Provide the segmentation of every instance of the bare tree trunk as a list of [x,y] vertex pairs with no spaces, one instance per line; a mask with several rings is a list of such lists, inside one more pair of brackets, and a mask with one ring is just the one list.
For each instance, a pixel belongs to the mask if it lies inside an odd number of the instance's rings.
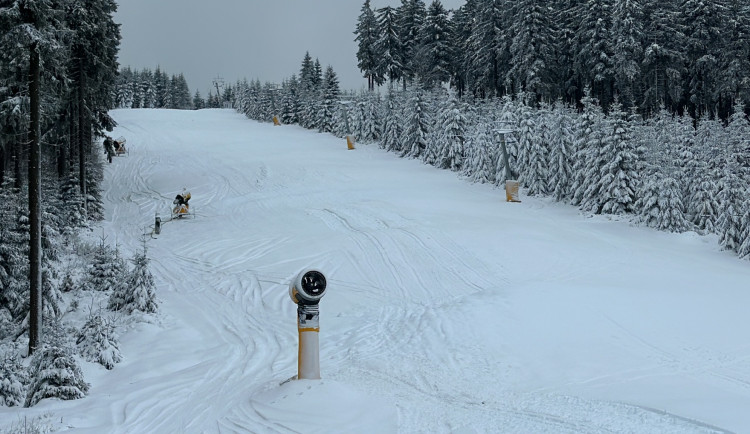
[[78,95],[78,145],[79,167],[79,176],[80,190],[83,200],[85,209],[87,209],[86,167],[86,137],[89,136],[85,133],[87,127],[85,101],[86,77],[83,68],[83,60],[79,58],[79,72]]
[[[61,143],[57,149],[57,169],[58,179],[64,180],[67,176],[68,172],[68,154],[67,156],[68,144],[66,143]],[[66,111],[62,117],[61,122],[63,126],[69,121],[69,113]]]
[[41,261],[42,252],[41,239],[41,163],[40,128],[40,63],[37,43],[32,43],[30,50],[29,83],[30,106],[29,159],[28,169],[29,173],[29,205],[30,239],[29,261],[30,269],[30,305],[29,328],[29,355],[33,354],[40,344],[42,327],[42,284]]
[[20,191],[23,185],[22,166],[22,161],[23,155],[21,141],[20,139],[15,139],[13,144],[13,148],[14,178],[14,188]]
[[76,164],[78,158],[77,151],[78,141],[77,122],[78,120],[76,108],[76,104],[72,102],[72,94],[71,97],[71,101],[69,104],[70,119],[69,126],[69,168],[74,168]]
[[0,148],[0,186],[1,188],[4,183],[5,179],[5,174],[7,157],[6,146]]

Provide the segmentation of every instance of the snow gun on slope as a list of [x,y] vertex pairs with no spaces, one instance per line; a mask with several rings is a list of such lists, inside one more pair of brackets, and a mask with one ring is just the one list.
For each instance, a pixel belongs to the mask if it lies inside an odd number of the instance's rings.
[[181,219],[182,217],[189,216],[195,217],[194,211],[191,211],[189,201],[191,198],[191,194],[184,189],[181,193],[177,194],[173,202],[173,206],[171,210],[171,218],[166,220],[162,220],[158,212],[155,213],[155,217],[153,229],[150,234],[152,238],[157,238],[153,235],[159,235],[164,224],[177,219]]
[[189,201],[191,198],[191,194],[184,190],[181,193],[177,194],[173,202],[174,206],[172,210],[172,219],[181,218],[185,216],[192,215],[190,211]]
[[118,139],[113,141],[115,153],[118,156],[122,155],[129,154],[129,152],[125,146],[126,140],[124,137],[119,137]]

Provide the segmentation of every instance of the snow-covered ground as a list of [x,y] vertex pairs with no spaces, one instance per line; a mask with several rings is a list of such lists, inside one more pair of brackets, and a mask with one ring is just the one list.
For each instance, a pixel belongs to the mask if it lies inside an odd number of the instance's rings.
[[[669,234],[602,217],[585,217],[574,208],[545,199],[523,197],[523,203],[506,203],[503,190],[462,180],[458,176],[363,144],[348,152],[344,140],[294,127],[255,123],[230,110],[177,111],[127,110],[112,112],[120,124],[112,136],[125,135],[131,153],[106,166],[104,232],[117,239],[126,256],[139,247],[141,234],[150,232],[156,212],[167,218],[171,200],[186,187],[197,217],[164,223],[161,234],[147,241],[162,311],[158,321],[121,332],[123,360],[112,372],[92,363],[83,365],[92,388],[87,399],[65,402],[47,399],[22,415],[50,414],[57,425],[79,433],[328,432],[522,433],[551,432],[750,432],[750,264],[720,250],[715,239],[691,233]],[[320,306],[321,381],[285,381],[297,373],[296,307],[286,294],[289,280],[306,266],[324,271],[330,287]]]

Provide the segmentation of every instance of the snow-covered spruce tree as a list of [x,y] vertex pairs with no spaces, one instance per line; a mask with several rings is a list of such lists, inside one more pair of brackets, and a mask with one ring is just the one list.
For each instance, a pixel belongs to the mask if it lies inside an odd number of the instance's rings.
[[120,256],[119,249],[111,247],[105,243],[103,238],[95,251],[91,266],[83,284],[85,290],[104,291],[113,290],[124,284],[127,274],[127,266],[124,260]]
[[434,113],[433,120],[430,124],[426,142],[426,146],[420,157],[425,164],[437,166],[437,162],[439,149],[443,144],[445,136],[440,127],[439,113],[447,102],[447,94],[441,89],[434,89],[427,94],[427,103],[429,107],[429,112]]
[[15,406],[20,406],[24,403],[24,399],[26,395],[26,388],[29,382],[28,373],[23,365],[15,354],[15,350],[0,347],[0,378],[0,406],[12,407]]
[[640,220],[648,226],[661,230],[675,232],[684,232],[690,228],[690,224],[685,217],[681,196],[681,189],[677,181],[671,176],[662,174],[653,168],[650,174],[644,181],[637,201],[635,206],[639,213]]
[[419,69],[417,52],[420,40],[419,35],[425,19],[426,11],[425,5],[423,0],[401,0],[401,5],[397,9],[396,16],[401,50],[403,89],[407,90],[407,82],[411,82],[416,76]]
[[612,92],[614,88],[613,41],[611,34],[612,25],[611,0],[585,0],[577,3],[575,13],[578,19],[575,34],[571,43],[571,49],[573,53],[573,73],[576,80],[583,85],[590,88],[590,93],[603,107],[607,107],[613,97]]
[[4,224],[0,227],[0,309],[4,308],[8,310],[12,317],[17,320],[23,319],[28,311],[29,263],[29,256],[28,251],[29,245],[28,218],[24,206],[18,205],[12,207],[7,214],[3,213]]
[[[720,69],[719,92],[725,103],[730,97],[750,103],[750,56],[748,56],[748,47],[750,47],[750,5],[744,0],[729,0],[724,3],[726,10],[726,16],[729,21],[722,26],[722,47],[716,51]],[[737,113],[736,107],[732,112]]]
[[684,34],[681,30],[681,26],[677,21],[679,4],[675,2],[665,2],[661,0],[643,0],[643,5],[649,19],[644,24],[644,51],[641,63],[641,71],[643,91],[643,99],[642,106],[646,114],[653,114],[660,105],[665,105],[672,110],[676,110],[682,95],[682,82],[685,71],[686,59],[681,49],[684,44]]
[[88,158],[87,163],[86,179],[87,185],[87,216],[90,221],[100,221],[104,219],[104,208],[102,198],[102,193],[101,186],[103,179],[103,167],[101,158]]
[[483,97],[498,96],[502,93],[504,78],[507,72],[507,66],[510,62],[505,22],[508,6],[504,0],[486,0],[479,2],[467,44],[470,52],[465,54],[469,73],[468,81],[470,86],[469,90],[476,95]]
[[605,163],[601,150],[603,145],[604,131],[608,128],[608,124],[596,102],[590,98],[584,97],[584,110],[580,118],[576,147],[576,161],[574,165],[574,194],[573,201],[586,211],[599,211],[600,201],[598,188],[601,175],[601,169]]
[[258,101],[259,83],[256,88],[257,81],[253,80],[248,83],[247,87],[243,89],[243,99],[245,102],[245,106],[243,112],[243,114],[249,119],[255,120],[259,117],[255,114],[258,107]]
[[549,176],[549,191],[557,201],[561,201],[569,199],[571,194],[571,188],[573,164],[573,157],[574,139],[572,127],[572,118],[569,113],[569,110],[560,99],[554,104],[551,116],[551,125],[549,129],[550,151]]
[[[728,124],[726,128],[727,151],[733,156],[731,163],[737,164],[740,171],[745,172],[737,175],[746,176],[750,175],[750,146],[747,141],[750,136],[750,122],[747,117],[744,110],[745,105],[744,102],[737,98],[734,102],[732,115],[730,116]],[[750,178],[746,178],[749,182]]]
[[[27,261],[17,249],[14,243],[15,235],[6,227],[0,227],[0,312],[7,312],[7,318],[12,318],[16,317],[20,314],[23,303],[23,288],[28,285],[25,274],[27,267]],[[5,335],[0,332],[0,340]]]
[[430,89],[449,81],[451,73],[451,63],[453,55],[452,36],[452,25],[447,11],[439,0],[434,0],[427,9],[424,20],[418,35],[418,42],[415,54],[416,58],[414,64],[417,68],[417,73],[421,82],[426,88]]
[[519,132],[519,164],[520,180],[527,189],[529,196],[547,194],[549,157],[549,144],[544,141],[544,131],[550,128],[540,123],[547,121],[549,111],[546,107],[534,114],[530,107],[524,105],[522,112],[521,125]]
[[696,116],[700,117],[713,111],[716,101],[719,79],[717,54],[722,46],[722,28],[729,20],[726,14],[725,2],[719,2],[699,0],[680,0],[679,15],[679,27],[684,35],[680,49],[686,58],[686,74],[683,80],[683,85],[686,89],[689,100]]
[[282,83],[281,98],[281,122],[286,125],[289,125],[298,123],[297,110],[297,106],[298,102],[297,98],[298,86],[296,75],[292,75],[289,79]]
[[510,40],[509,51],[511,56],[510,69],[504,78],[514,91],[521,91],[533,94],[532,100],[542,99],[550,101],[554,96],[556,79],[554,72],[556,67],[555,32],[554,26],[550,25],[551,17],[551,8],[548,2],[542,2],[538,0],[518,0],[507,3],[511,10],[512,19],[508,24],[507,34]]
[[56,398],[64,400],[81,399],[88,393],[89,384],[85,382],[82,371],[66,338],[62,325],[56,323],[50,325],[44,334],[45,340],[41,349],[36,351],[32,358],[29,370],[31,381],[27,393],[24,406],[29,407],[33,406],[43,399],[50,398]]
[[393,89],[393,83],[399,80],[403,74],[403,61],[401,43],[398,32],[398,27],[396,9],[387,6],[376,10],[377,26],[377,33],[378,37],[375,47],[375,51],[377,54],[377,64],[376,69],[379,75],[382,75],[384,79],[388,79],[390,84],[390,89]]
[[61,314],[61,306],[64,301],[62,293],[60,289],[52,278],[52,270],[47,266],[43,267],[42,278],[42,293],[43,315],[44,318],[58,318]]
[[468,135],[466,145],[467,157],[465,161],[466,164],[463,172],[472,182],[485,183],[495,183],[495,161],[493,150],[494,146],[493,139],[493,134],[490,126],[480,122],[475,124]]
[[641,63],[643,59],[643,47],[647,41],[643,39],[645,19],[641,0],[629,0],[627,1],[616,1],[612,3],[612,26],[611,33],[613,54],[612,63],[614,79],[620,102],[627,107],[631,107],[641,102],[640,90],[641,86]]
[[326,70],[323,81],[322,98],[318,123],[320,132],[333,132],[335,128],[334,119],[339,99],[339,83],[335,72],[330,64]]
[[738,252],[742,242],[743,223],[741,219],[744,212],[742,208],[745,204],[744,193],[746,187],[735,173],[730,168],[726,168],[724,175],[720,182],[720,213],[716,227],[717,234],[719,235],[719,244],[723,249]]
[[571,185],[571,204],[578,206],[583,202],[584,192],[586,188],[585,180],[586,172],[586,165],[591,149],[589,148],[590,138],[594,136],[594,131],[601,119],[601,112],[595,100],[591,97],[589,89],[586,87],[581,103],[583,106],[583,111],[577,115],[574,121],[574,152]]
[[123,359],[119,349],[119,342],[114,321],[104,319],[100,310],[98,313],[90,312],[88,319],[82,327],[78,334],[76,344],[81,355],[85,360],[100,364],[109,370],[113,369],[115,364],[119,363]]
[[155,313],[158,309],[158,305],[156,300],[154,279],[149,269],[149,262],[144,245],[144,250],[135,254],[133,260],[134,266],[127,280],[126,284],[113,291],[109,298],[108,309],[130,313],[137,311],[145,313]]
[[[619,102],[616,100],[610,107],[609,120],[609,129],[605,134],[601,151],[604,164],[601,169],[598,190],[600,197],[600,212],[611,214],[624,214],[632,211],[635,202],[638,183],[638,173],[636,172],[637,158],[631,136],[630,130]],[[683,213],[682,206],[678,212]],[[682,190],[678,196],[682,198]]]
[[401,112],[399,96],[392,89],[388,94],[385,105],[385,111],[383,121],[381,139],[379,143],[382,148],[390,152],[401,152],[402,149],[403,131],[402,121],[403,117]]
[[16,325],[10,312],[7,307],[3,306],[0,309],[0,341],[1,341],[8,337],[13,335]]
[[380,101],[378,94],[368,92],[359,95],[357,103],[357,118],[358,131],[357,140],[365,142],[379,141],[381,128]]
[[696,155],[695,132],[693,125],[693,120],[689,115],[685,115],[675,117],[675,123],[673,131],[676,158],[673,159],[678,166],[678,177],[683,189],[683,195],[686,212],[689,220],[694,207],[691,202],[692,196],[692,192],[696,189],[695,185],[698,179],[699,173],[704,170],[705,162],[699,160],[698,155]]
[[750,197],[746,197],[742,210],[741,220],[742,224],[740,235],[740,245],[738,249],[738,256],[743,259],[750,259]]
[[[276,113],[276,103],[274,94],[271,83],[266,82],[261,89],[259,102],[260,106],[260,122],[272,122],[272,118]],[[318,113],[319,106],[316,104],[315,108],[316,110],[313,114],[314,120],[313,124],[317,124],[318,120],[316,117]],[[317,98],[315,102],[319,102]]]
[[441,132],[442,140],[438,148],[437,157],[437,167],[458,171],[462,170],[464,157],[464,146],[467,124],[467,120],[463,113],[459,102],[455,95],[450,95],[439,115],[436,124],[437,130]]
[[707,167],[703,170],[694,173],[695,180],[692,184],[693,188],[688,202],[690,206],[687,212],[687,216],[700,232],[716,233],[715,227],[720,213],[720,206],[719,197],[720,187],[716,180],[721,178],[721,171]]
[[379,39],[377,19],[373,10],[370,5],[370,0],[365,0],[358,18],[355,33],[358,44],[358,50],[356,55],[358,62],[358,66],[364,77],[368,79],[368,91],[374,90],[375,84],[381,85],[383,81],[383,71],[379,68],[378,53],[376,52],[378,39]]
[[427,147],[427,142],[429,131],[430,115],[426,97],[423,91],[417,89],[413,94],[409,102],[406,107],[407,124],[404,132],[405,138],[404,145],[402,151],[402,156],[406,156],[414,158],[419,158]]

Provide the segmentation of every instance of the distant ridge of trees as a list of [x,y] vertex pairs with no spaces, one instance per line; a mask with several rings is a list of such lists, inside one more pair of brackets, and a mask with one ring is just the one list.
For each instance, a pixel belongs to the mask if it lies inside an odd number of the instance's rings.
[[121,69],[117,78],[113,93],[113,100],[116,108],[157,108],[180,109],[194,109],[194,103],[186,79],[182,73],[170,76],[158,66],[155,71],[145,68],[140,71],[134,71],[129,66]]

